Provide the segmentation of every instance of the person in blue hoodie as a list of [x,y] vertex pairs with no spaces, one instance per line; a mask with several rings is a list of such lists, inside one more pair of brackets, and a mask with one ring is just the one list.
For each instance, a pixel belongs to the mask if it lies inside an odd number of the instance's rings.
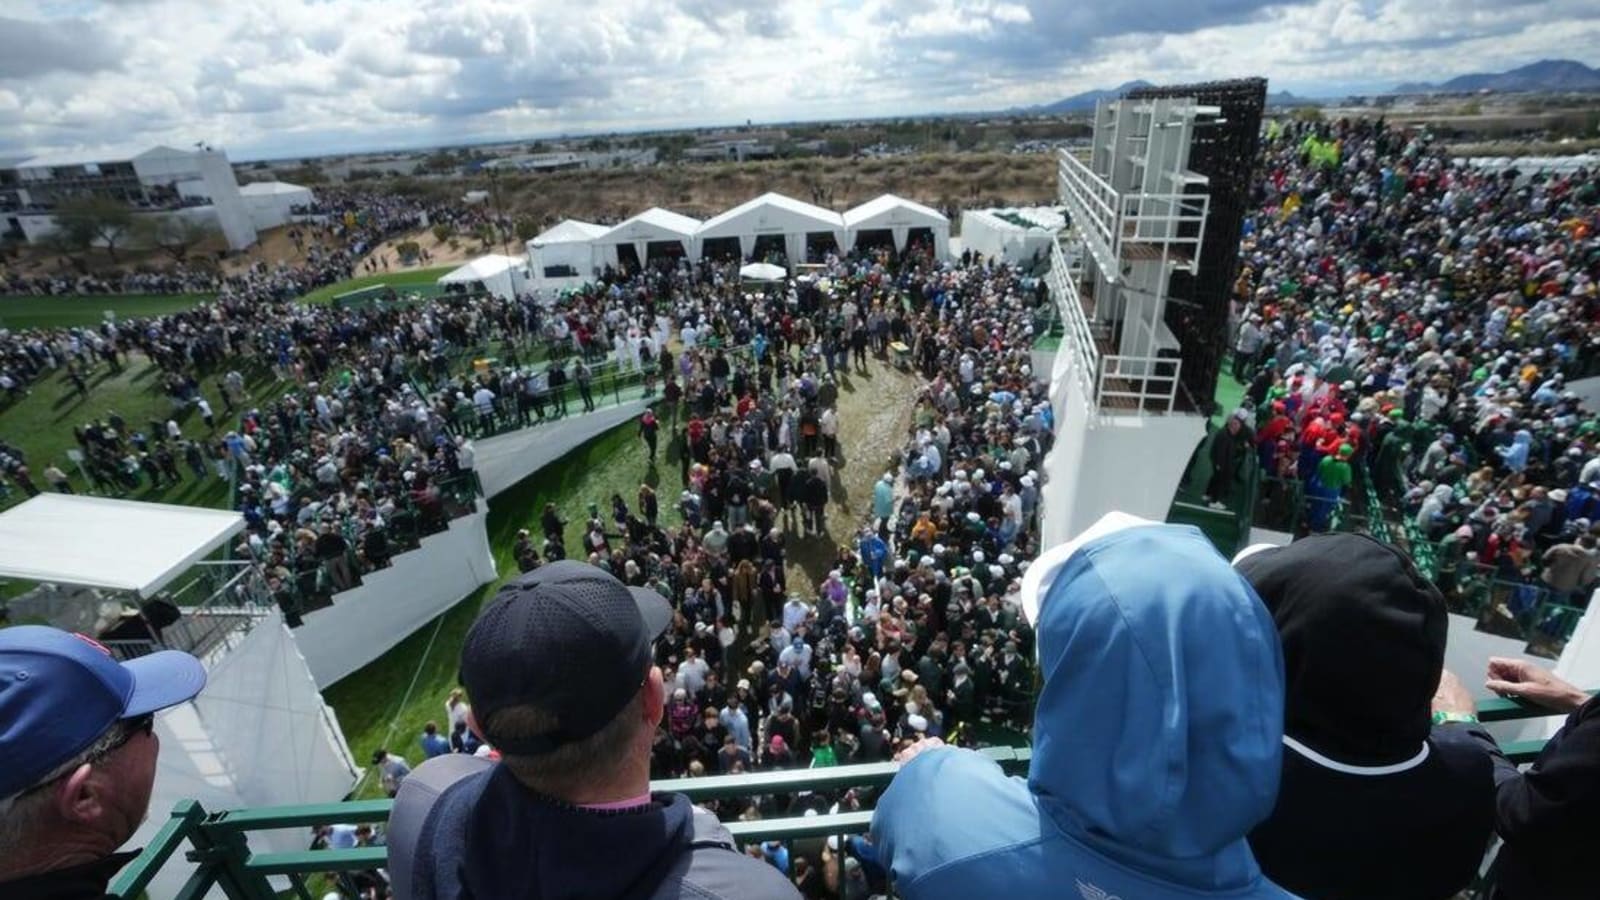
[[1023,612],[1036,628],[1043,687],[1037,705],[1030,770],[1026,778],[1007,778],[997,764],[974,751],[917,744],[876,807],[870,831],[899,896],[912,900],[995,896],[1143,900],[1224,897],[1234,900],[1274,900],[1293,896],[1265,879],[1245,838],[1273,809],[1281,770],[1284,670],[1273,621],[1249,585],[1193,527],[1160,525],[1113,512],[1076,540],[1041,555],[1024,575]]

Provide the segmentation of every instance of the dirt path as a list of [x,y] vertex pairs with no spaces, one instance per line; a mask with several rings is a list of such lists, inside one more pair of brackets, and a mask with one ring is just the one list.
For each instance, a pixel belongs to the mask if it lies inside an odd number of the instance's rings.
[[[363,257],[358,263],[358,272],[369,260],[387,258],[389,264],[384,271],[402,271],[414,268],[422,268],[465,263],[487,252],[521,255],[522,250],[520,244],[514,240],[508,245],[499,245],[485,252],[477,240],[466,236],[456,237],[456,248],[451,248],[448,241],[441,243],[429,229],[420,229],[402,234],[380,244]],[[397,245],[409,240],[416,242],[429,256],[428,260],[419,260],[411,266],[404,265],[395,249]]]
[[871,358],[866,372],[841,377],[839,406],[841,462],[836,466],[827,515],[828,537],[801,538],[791,531],[786,572],[790,589],[805,597],[814,597],[816,586],[825,578],[839,544],[854,545],[856,532],[871,509],[873,486],[904,444],[920,379],[913,374]]

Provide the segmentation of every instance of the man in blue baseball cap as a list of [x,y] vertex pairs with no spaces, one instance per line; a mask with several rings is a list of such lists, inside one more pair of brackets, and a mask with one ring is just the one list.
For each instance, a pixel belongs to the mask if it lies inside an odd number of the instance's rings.
[[84,636],[42,626],[19,626],[0,630],[0,896],[12,900],[60,900],[104,897],[107,883],[136,853],[116,851],[131,837],[146,815],[155,777],[158,742],[154,734],[154,712],[193,699],[205,685],[206,673],[199,661],[184,652],[164,651],[119,664],[103,646]]

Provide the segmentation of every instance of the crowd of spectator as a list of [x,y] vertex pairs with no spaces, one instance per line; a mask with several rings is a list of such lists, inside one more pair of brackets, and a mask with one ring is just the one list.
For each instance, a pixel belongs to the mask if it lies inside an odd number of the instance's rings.
[[[1268,484],[1269,503],[1288,504],[1287,483],[1304,485],[1303,530],[1324,531],[1352,510],[1366,510],[1369,485],[1380,503],[1423,555],[1437,555],[1440,585],[1454,598],[1462,581],[1490,579],[1504,586],[1495,596],[1502,614],[1522,615],[1543,595],[1561,604],[1584,605],[1596,579],[1595,524],[1600,513],[1600,422],[1567,385],[1600,367],[1600,185],[1589,170],[1560,175],[1484,171],[1455,160],[1426,134],[1367,120],[1342,120],[1335,124],[1275,127],[1265,140],[1255,213],[1242,240],[1234,373],[1248,383],[1246,407],[1212,446],[1218,470],[1230,470],[1251,443]],[[1311,151],[1322,142],[1337,142],[1333,157]],[[1225,493],[1225,477],[1210,492]]]

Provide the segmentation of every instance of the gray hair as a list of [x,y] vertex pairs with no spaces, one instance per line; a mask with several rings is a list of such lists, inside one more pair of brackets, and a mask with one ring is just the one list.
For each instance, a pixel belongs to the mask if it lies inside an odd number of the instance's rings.
[[98,762],[129,739],[128,720],[115,724],[86,748],[21,791],[0,799],[0,860],[21,861],[31,842],[49,838],[39,827],[42,819],[47,815],[55,783],[84,765]]

